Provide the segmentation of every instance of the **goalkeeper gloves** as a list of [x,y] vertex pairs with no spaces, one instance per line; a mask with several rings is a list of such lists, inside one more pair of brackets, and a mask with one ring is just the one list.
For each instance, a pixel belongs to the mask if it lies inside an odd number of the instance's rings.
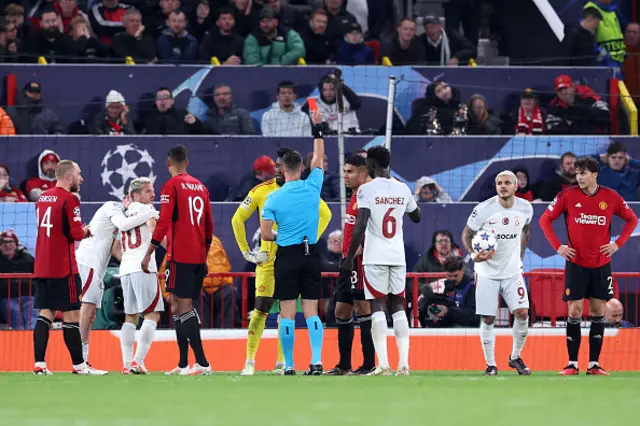
[[253,263],[257,265],[261,265],[265,263],[269,260],[269,253],[265,251],[263,251],[256,253],[251,251],[247,251],[242,253],[245,260],[251,263]]

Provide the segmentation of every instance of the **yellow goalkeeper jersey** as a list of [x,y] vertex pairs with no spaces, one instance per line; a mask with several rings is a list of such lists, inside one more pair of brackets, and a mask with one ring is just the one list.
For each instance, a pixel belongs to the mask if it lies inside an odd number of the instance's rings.
[[[280,188],[275,179],[275,178],[264,182],[254,187],[248,194],[236,211],[232,219],[232,225],[237,244],[241,252],[246,252],[251,250],[247,241],[246,234],[245,223],[252,215],[257,208],[260,222],[262,224],[262,213],[265,202],[269,194]],[[322,235],[326,229],[331,219],[332,214],[327,204],[320,199],[318,233],[318,238]],[[277,246],[274,241],[261,241],[261,251],[265,251],[269,253],[269,260],[273,261]]]

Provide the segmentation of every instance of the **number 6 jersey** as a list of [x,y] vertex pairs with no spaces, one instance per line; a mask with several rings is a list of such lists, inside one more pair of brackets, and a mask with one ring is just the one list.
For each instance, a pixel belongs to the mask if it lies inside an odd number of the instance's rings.
[[403,233],[403,218],[405,213],[410,213],[417,209],[417,205],[411,192],[407,185],[394,179],[378,177],[367,183],[361,185],[357,193],[358,209],[369,209],[371,213],[366,228],[363,258],[363,265],[383,265],[396,266],[405,265],[405,257]]
[[[120,266],[120,275],[125,275],[141,271],[141,264],[144,257],[151,242],[152,235],[146,223],[127,231],[121,231],[122,254],[122,258]],[[125,213],[125,216],[129,217],[141,215],[149,215],[149,212],[155,211],[153,204],[144,204],[137,202],[132,202]],[[155,256],[151,256],[149,268],[149,272],[157,272],[157,268]]]

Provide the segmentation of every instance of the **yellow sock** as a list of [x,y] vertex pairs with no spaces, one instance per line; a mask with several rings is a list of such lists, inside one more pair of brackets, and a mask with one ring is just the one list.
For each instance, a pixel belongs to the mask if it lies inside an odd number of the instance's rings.
[[258,349],[259,345],[265,326],[268,313],[262,312],[254,309],[252,315],[248,328],[247,351],[247,360],[255,360],[255,356]]
[[280,364],[284,364],[285,360],[282,346],[280,338],[280,327],[278,327],[278,337],[277,356],[277,363]]

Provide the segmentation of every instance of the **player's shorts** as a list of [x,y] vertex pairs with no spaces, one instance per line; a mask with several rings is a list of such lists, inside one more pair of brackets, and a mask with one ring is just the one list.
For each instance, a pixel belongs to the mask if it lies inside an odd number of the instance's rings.
[[319,300],[321,296],[321,287],[322,283],[320,258],[316,245],[309,245],[309,255],[305,254],[304,244],[279,247],[274,265],[275,279],[275,287],[274,298],[281,300],[296,300],[300,294],[303,299],[310,300]]
[[86,265],[78,264],[78,268],[82,283],[81,303],[89,303],[95,305],[99,310],[101,306],[104,289],[103,277],[92,268]]
[[611,274],[611,265],[610,263],[597,268],[587,268],[567,261],[565,271],[565,291],[563,295],[563,300],[567,301],[572,300],[578,300],[588,298],[592,298],[607,301],[611,299],[614,295],[613,280]]
[[124,275],[120,277],[123,294],[124,304],[124,310],[126,314],[131,315],[142,313],[160,312],[164,311],[164,304],[156,273],[134,272],[133,273]]
[[46,309],[65,312],[79,310],[81,304],[80,300],[82,288],[82,282],[79,275],[75,274],[62,278],[51,279],[47,278],[38,278],[34,279],[35,293],[34,307],[37,309]]
[[476,275],[475,287],[476,307],[476,314],[484,316],[498,316],[499,298],[501,294],[511,313],[518,309],[529,309],[529,300],[526,285],[522,275],[518,275],[510,278],[500,279],[493,279]]
[[271,298],[274,296],[275,286],[275,270],[274,261],[270,259],[270,261],[262,265],[256,267],[255,290],[255,297],[266,297]]
[[355,301],[366,301],[364,289],[364,279],[363,272],[362,257],[359,256],[355,258],[352,272],[350,277],[345,277],[341,273],[337,283],[336,294],[336,301],[339,302],[353,305]]
[[166,290],[179,298],[186,299],[199,299],[204,279],[206,277],[207,269],[205,264],[188,264],[171,261],[166,264],[165,276]]
[[370,300],[383,297],[392,294],[401,297],[405,297],[406,275],[406,265],[364,265],[363,269],[364,289],[366,299]]

